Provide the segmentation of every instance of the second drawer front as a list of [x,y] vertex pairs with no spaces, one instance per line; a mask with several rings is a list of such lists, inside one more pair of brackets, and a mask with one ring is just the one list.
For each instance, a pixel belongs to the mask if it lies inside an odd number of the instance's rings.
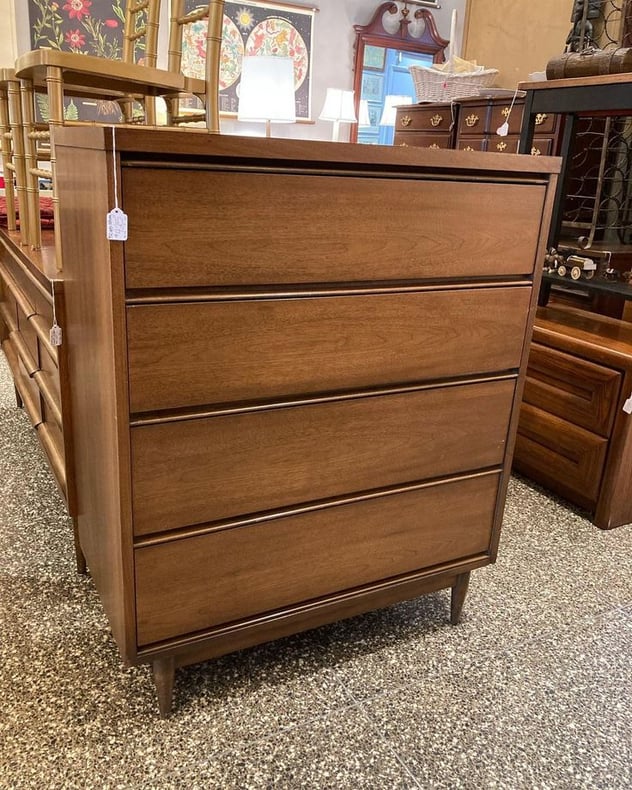
[[528,286],[399,294],[383,294],[128,307],[128,323],[131,412],[138,412],[252,399],[264,400],[278,397],[425,381],[445,377],[514,369],[519,366],[530,293]]
[[394,146],[410,146],[434,149],[449,149],[451,146],[452,136],[449,132],[441,134],[420,132],[395,132]]
[[531,347],[524,393],[525,401],[566,420],[607,437],[610,433],[619,395],[621,376],[619,372],[541,345],[533,343]]
[[141,645],[171,638],[323,596],[488,551],[499,476],[489,475],[376,498],[295,516],[137,549],[136,556],[138,638]]
[[512,379],[378,396],[133,427],[131,433],[134,528],[137,535],[156,532],[338,496],[502,464],[515,383]]

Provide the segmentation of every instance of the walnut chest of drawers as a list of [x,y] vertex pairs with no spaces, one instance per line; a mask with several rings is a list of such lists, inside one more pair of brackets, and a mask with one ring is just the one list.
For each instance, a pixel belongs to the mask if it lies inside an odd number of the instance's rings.
[[[79,534],[83,551],[125,661],[153,663],[162,713],[169,711],[174,668],[441,588],[452,588],[452,619],[457,622],[470,571],[495,560],[539,275],[558,160],[511,157],[501,173],[488,169],[489,157],[384,147],[216,136],[190,131],[119,129],[113,157],[111,129],[62,128],[55,136],[66,276],[69,350],[73,398],[73,434],[76,448]],[[126,242],[105,240],[105,215],[114,205],[114,172],[130,228]],[[512,255],[495,254],[510,245]]]
[[632,415],[623,409],[625,403],[632,395],[632,324],[571,308],[539,307],[529,359],[514,465],[517,470],[590,512],[596,525],[605,529],[632,523]]

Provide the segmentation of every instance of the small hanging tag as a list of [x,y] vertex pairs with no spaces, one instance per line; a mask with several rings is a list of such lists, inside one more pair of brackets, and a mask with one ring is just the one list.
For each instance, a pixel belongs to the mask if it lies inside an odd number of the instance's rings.
[[508,135],[509,131],[509,125],[507,121],[505,121],[501,126],[497,128],[496,132],[499,136],[503,137]]
[[108,240],[113,240],[126,241],[128,237],[128,217],[120,208],[113,208],[107,215],[107,227],[106,234]]
[[62,346],[62,328],[55,322],[52,326],[50,330],[49,335],[50,342],[52,346]]
[[628,414],[632,414],[632,395],[630,395],[623,405],[623,411],[627,413]]

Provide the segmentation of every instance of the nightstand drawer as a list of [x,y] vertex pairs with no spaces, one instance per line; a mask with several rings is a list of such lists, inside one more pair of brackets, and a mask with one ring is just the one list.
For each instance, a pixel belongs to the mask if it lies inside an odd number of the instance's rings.
[[239,412],[220,413],[210,417],[134,426],[131,431],[133,511],[135,534],[145,534],[249,514],[467,471],[502,464],[515,383],[513,379],[419,390],[407,392]]
[[497,473],[403,492],[398,492],[284,518],[276,518],[135,550],[138,641],[143,645],[216,626],[385,579],[488,552],[498,485]]
[[501,153],[517,153],[519,144],[519,136],[515,135],[501,136],[493,133],[489,138],[487,148],[488,152]]
[[457,141],[457,149],[464,151],[487,151],[487,136],[473,135],[468,137],[464,136]]
[[534,480],[587,508],[594,506],[599,492],[608,443],[606,439],[528,404],[522,403],[514,461],[515,468]]
[[480,135],[485,134],[488,130],[487,118],[488,116],[488,104],[472,104],[464,103],[460,108],[458,126],[458,136],[469,135]]
[[[321,176],[138,168],[124,171],[124,187],[130,204],[129,237],[124,246],[126,287],[130,289],[190,287],[216,287],[318,283],[344,283],[519,274],[533,271],[545,186],[541,184],[486,183],[464,179],[456,181],[378,177],[372,171],[363,176]],[[310,220],[299,225],[292,221],[297,205]],[[179,227],[174,234],[172,205],[179,205]],[[476,204],[476,222],[463,222]],[[168,199],[148,200],[147,195],[166,195]],[[512,255],[499,255],[497,251],[511,248]],[[344,235],[330,229],[345,226]]]
[[411,106],[397,110],[395,132],[404,131],[450,132],[453,121],[453,110],[450,104]]
[[542,155],[544,156],[553,155],[554,153],[555,138],[551,137],[544,137],[536,136],[533,140],[530,152],[532,156],[538,156]]
[[606,437],[610,436],[621,384],[621,376],[619,372],[533,342],[530,352],[524,394],[525,401],[575,424]]
[[523,104],[516,103],[511,109],[511,98],[505,103],[492,104],[490,111],[490,117],[488,130],[491,135],[496,135],[498,129],[506,123],[508,123],[508,134],[519,136],[521,129],[523,110]]
[[418,383],[441,378],[518,369],[531,290],[528,286],[381,294],[367,294],[134,306],[127,309],[129,352],[130,407],[132,413],[221,403],[290,397]]
[[402,132],[396,131],[394,141],[394,146],[410,146],[434,149],[451,149],[452,136],[449,132],[440,134],[428,132]]

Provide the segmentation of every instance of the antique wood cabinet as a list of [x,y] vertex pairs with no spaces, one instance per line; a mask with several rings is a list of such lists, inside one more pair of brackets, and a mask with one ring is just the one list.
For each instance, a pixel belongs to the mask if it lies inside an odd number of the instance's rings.
[[[398,107],[396,117],[394,144],[402,146],[413,145],[432,148],[452,148],[468,151],[486,151],[498,153],[517,153],[525,99],[517,98],[512,107],[512,97],[495,98],[480,96],[455,100],[451,103],[424,103]],[[558,116],[550,113],[539,113],[535,120],[535,134],[531,147],[532,156],[551,155],[555,153],[560,124]],[[507,135],[500,135],[496,132],[506,121],[508,126]]]
[[591,512],[595,525],[606,529],[632,523],[632,415],[623,407],[632,395],[632,325],[623,321],[570,308],[556,307],[539,307],[530,353],[515,456],[515,469]]
[[[398,148],[216,136],[185,130],[117,129],[114,156],[112,128],[62,128],[55,135],[67,296],[67,332],[71,370],[80,542],[125,661],[152,663],[162,714],[170,709],[174,668],[434,590],[452,588],[452,621],[457,622],[471,571],[495,560],[533,317],[557,160],[504,157],[502,170],[488,156]],[[115,203],[114,184],[130,223],[127,241],[106,241],[105,216]]]
[[396,123],[394,133],[394,146],[416,146],[434,149],[441,148],[453,148],[457,119],[458,103],[439,103],[408,105],[397,108],[396,113]]

